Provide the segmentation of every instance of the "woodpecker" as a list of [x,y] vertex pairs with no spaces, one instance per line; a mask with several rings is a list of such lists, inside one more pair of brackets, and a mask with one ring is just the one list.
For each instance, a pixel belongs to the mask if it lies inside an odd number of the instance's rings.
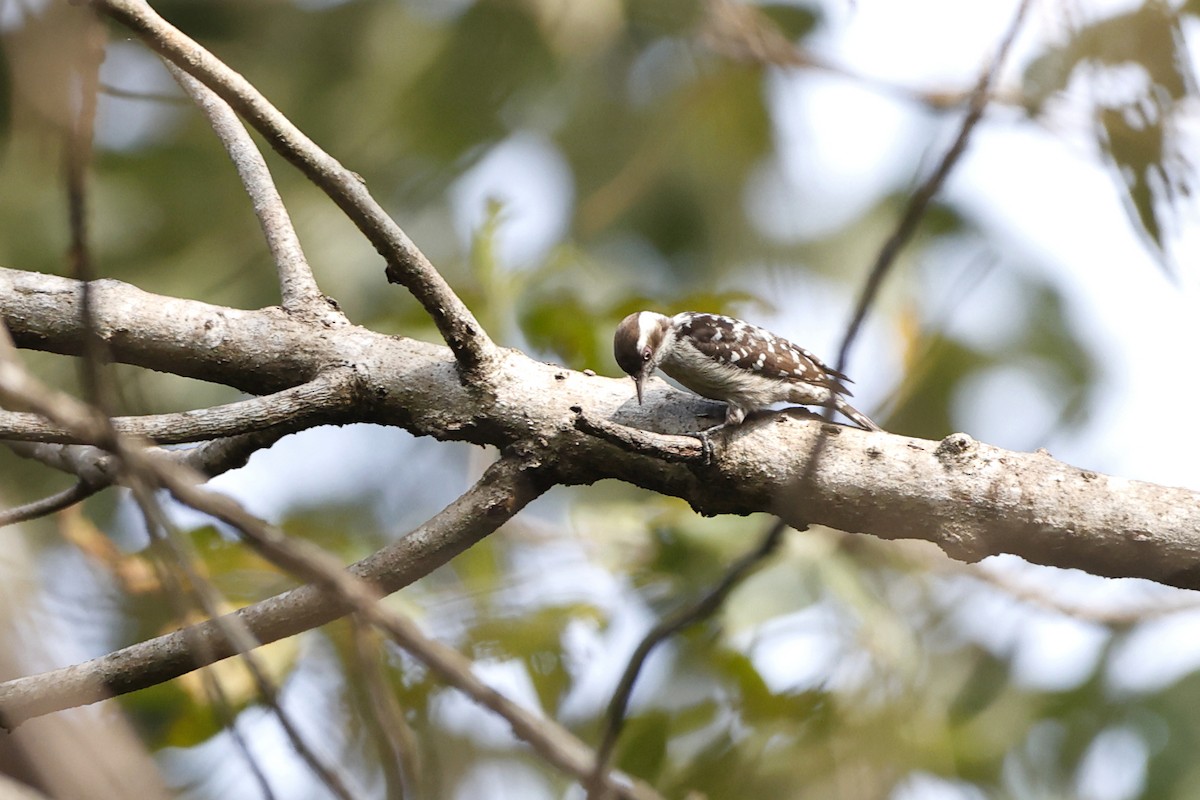
[[844,374],[824,364],[816,355],[761,327],[734,318],[708,313],[684,312],[670,317],[647,310],[628,315],[618,326],[614,335],[614,356],[620,368],[634,379],[639,405],[642,401],[644,382],[657,368],[696,394],[728,404],[725,422],[708,431],[740,424],[749,413],[777,402],[790,402],[805,405],[831,406],[865,430],[876,431],[883,429],[843,399],[852,395],[845,384],[852,382]]

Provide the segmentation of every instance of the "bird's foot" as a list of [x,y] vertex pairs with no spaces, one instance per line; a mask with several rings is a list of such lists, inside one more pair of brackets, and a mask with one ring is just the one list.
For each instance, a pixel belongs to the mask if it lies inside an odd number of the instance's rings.
[[692,434],[701,442],[703,457],[703,462],[705,466],[711,465],[713,461],[715,450],[711,436],[726,427],[728,423],[722,423]]

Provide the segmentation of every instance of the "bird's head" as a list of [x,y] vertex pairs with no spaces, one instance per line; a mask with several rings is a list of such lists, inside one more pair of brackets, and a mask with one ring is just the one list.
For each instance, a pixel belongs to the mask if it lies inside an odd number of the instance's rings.
[[621,369],[634,379],[639,403],[643,401],[643,386],[646,379],[654,372],[662,358],[670,327],[670,318],[654,312],[641,311],[628,315],[618,326],[614,335],[614,357]]

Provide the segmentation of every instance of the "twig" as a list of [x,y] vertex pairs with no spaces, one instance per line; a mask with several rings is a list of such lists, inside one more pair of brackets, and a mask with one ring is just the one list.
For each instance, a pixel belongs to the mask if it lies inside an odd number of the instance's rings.
[[[547,761],[582,780],[590,774],[593,756],[587,746],[552,721],[531,713],[487,685],[474,674],[470,661],[449,647],[428,639],[413,622],[378,605],[379,587],[344,569],[332,556],[302,540],[291,540],[277,529],[246,513],[234,500],[203,489],[176,470],[148,461],[175,499],[238,528],[257,550],[276,564],[316,582],[289,594],[295,596],[307,590],[319,604],[311,613],[335,617],[354,610],[390,636],[450,684],[509,722],[517,736],[535,748]],[[8,728],[22,719],[52,710],[46,703],[45,691],[50,683],[55,694],[64,688],[53,672],[0,684],[0,715]],[[195,668],[197,658],[227,656],[229,646],[215,621],[189,629],[181,638],[188,647],[186,668]],[[607,783],[620,797],[648,800],[659,797],[646,785],[618,776]],[[517,511],[511,504],[502,510],[494,505],[474,508],[474,520],[487,520],[497,525]],[[70,673],[87,665],[58,672],[61,677],[88,696],[106,688],[92,675],[82,683]],[[194,641],[203,635],[210,653],[196,652]],[[127,671],[130,661],[119,652],[109,657],[119,660]],[[293,607],[287,615],[288,622],[296,623],[299,609]],[[77,694],[67,705],[84,703]],[[248,618],[243,612],[242,621],[253,631]]]
[[[108,416],[70,396],[47,388],[21,367],[6,327],[0,322],[0,397],[10,398],[69,429],[73,435],[110,451],[117,456],[122,469],[147,517],[147,523],[153,532],[166,518],[152,500],[150,486],[161,484],[165,476],[193,485],[204,477],[159,453],[142,447],[139,441],[115,431]],[[250,651],[259,645],[241,620],[227,616],[216,616],[215,604],[207,603],[206,608],[214,618],[216,636],[205,640],[191,628],[185,629],[184,636],[193,658],[203,663],[212,663],[217,643],[248,659]],[[261,670],[247,659],[251,674],[257,676],[259,687],[297,751],[328,787],[344,800],[352,800],[353,795],[344,785],[340,778],[315,758],[286,715],[275,705]],[[7,726],[11,721],[0,712],[0,726]],[[193,574],[193,588],[203,588]]]
[[216,706],[222,709],[224,727],[233,741],[235,747],[241,754],[260,789],[264,800],[276,800],[276,796],[258,758],[254,756],[245,737],[237,725],[235,716],[230,715],[231,708],[228,699],[216,678],[206,674],[203,678],[208,691],[215,701]]
[[1172,598],[1133,604],[1125,601],[1120,608],[1103,608],[1078,602],[1067,602],[1058,598],[1047,588],[1024,583],[1019,579],[1002,571],[985,568],[981,565],[964,565],[939,559],[934,568],[958,574],[964,574],[1007,594],[1015,600],[1042,608],[1078,620],[1119,628],[1128,628],[1141,623],[1179,613],[1196,611],[1200,606],[1200,599],[1193,593],[1172,592]]
[[288,213],[261,153],[241,122],[228,104],[200,82],[171,62],[167,62],[167,67],[177,82],[207,117],[214,131],[229,155],[250,198],[277,270],[283,308],[290,312],[305,312],[335,319],[342,324],[348,324],[340,313],[326,301],[314,277]]
[[[214,670],[200,669],[200,681],[210,704],[214,708],[248,766],[261,790],[264,800],[274,800],[274,793],[258,759],[254,757],[247,743],[236,725],[236,716],[223,687]],[[185,593],[175,572],[167,568],[164,558],[154,558],[150,560],[156,575],[158,586],[168,588],[168,595],[175,605],[175,616],[181,620],[188,618],[188,610],[183,600]],[[153,519],[147,513],[146,522],[152,544],[152,549],[168,549],[173,555],[178,554],[178,548],[165,541]],[[189,563],[184,566],[188,573],[188,580],[195,586],[200,584],[200,578]],[[195,642],[194,646],[202,653],[204,642]],[[139,499],[139,504],[145,515],[147,508]]]
[[[104,343],[97,330],[91,281],[94,277],[87,234],[87,175],[91,159],[99,80],[99,66],[103,56],[102,38],[105,32],[90,13],[84,29],[85,48],[78,61],[81,102],[72,122],[67,142],[67,171],[69,222],[71,235],[70,255],[72,271],[81,284],[80,312],[84,343],[81,364],[84,387],[90,400],[102,411],[110,407],[115,396],[114,387],[100,370],[108,359]],[[146,482],[154,477],[133,469],[128,476],[152,537],[160,531],[165,517]],[[98,480],[80,479],[76,486],[40,504],[43,511],[74,502],[107,486],[111,476],[104,475]],[[217,707],[224,712],[228,726],[232,728],[233,718],[215,677],[207,673],[202,677]],[[235,741],[247,758],[267,797],[272,798],[270,787],[238,731],[232,730]],[[342,800],[353,800],[335,775],[327,776],[319,764],[313,764],[314,770]],[[104,439],[120,442],[109,418],[102,421]],[[189,569],[189,580],[199,594],[205,583]],[[17,367],[11,351],[6,349],[3,355],[9,369]],[[249,653],[243,653],[253,674],[262,676]],[[291,730],[287,720],[275,705],[285,729]],[[306,753],[303,742],[295,742],[302,754]],[[42,398],[51,399],[50,393],[42,391]],[[33,381],[25,381],[26,388],[34,387]],[[173,596],[182,600],[182,593],[177,591]],[[173,579],[174,572],[162,570]],[[94,414],[89,423],[98,422]],[[9,344],[4,330],[4,345]]]
[[[585,746],[554,722],[531,713],[488,685],[475,674],[471,661],[449,647],[426,637],[412,620],[383,608],[378,602],[381,596],[377,588],[344,569],[333,556],[304,540],[290,538],[277,528],[267,524],[247,512],[235,500],[204,489],[172,470],[162,470],[158,476],[164,486],[177,500],[233,526],[254,549],[275,564],[320,588],[329,600],[352,610],[383,631],[448,683],[507,721],[517,736],[530,745],[550,763],[579,778],[588,775],[593,757]],[[605,784],[625,796],[640,796],[628,786],[606,780]]]
[[341,208],[386,260],[388,280],[404,285],[430,315],[455,357],[465,380],[473,377],[477,384],[495,353],[495,345],[469,310],[424,255],[367,191],[362,179],[316,145],[240,75],[162,18],[144,0],[94,0],[95,7],[136,33],[146,44],[212,89],[265,137],[272,147],[324,191]]
[[[546,761],[582,780],[590,775],[593,756],[584,744],[554,722],[529,712],[487,684],[475,674],[472,662],[453,649],[424,635],[413,621],[380,606],[378,592],[366,582],[346,571],[328,554],[303,540],[291,539],[277,529],[252,516],[229,498],[209,492],[170,473],[161,476],[166,487],[176,499],[234,526],[257,551],[274,563],[323,588],[334,598],[383,631],[446,682],[507,721],[516,736],[534,748]],[[648,786],[637,784],[629,779],[605,774],[600,778],[606,790],[630,798],[658,797]]]
[[122,99],[185,106],[189,104],[188,100],[181,95],[164,92],[155,92],[128,90],[102,81],[99,87],[101,92],[109,96]]
[[625,450],[655,457],[668,462],[686,462],[704,460],[705,454],[701,440],[694,436],[660,434],[620,424],[600,416],[586,412],[582,407],[575,406],[570,409],[575,415],[574,428],[620,446]]
[[[383,771],[388,784],[387,797],[391,800],[399,800],[406,796],[418,796],[422,782],[421,765],[415,733],[405,719],[403,709],[390,689],[381,663],[380,640],[375,631],[356,616],[350,618],[352,639],[351,653],[366,696],[364,714],[377,730],[375,739],[382,742],[378,748]],[[406,786],[411,788],[411,792],[404,791]]]
[[836,370],[845,371],[850,350],[887,274],[893,265],[899,253],[912,237],[932,200],[965,151],[972,133],[985,111],[991,97],[991,88],[1031,4],[1031,0],[1021,1],[992,61],[982,72],[970,97],[969,108],[961,124],[956,138],[935,169],[916,191],[910,196],[897,227],[885,242],[879,252],[861,291],[858,302],[839,349],[836,364]]
[[718,609],[732,590],[777,548],[787,527],[783,520],[777,519],[769,529],[758,546],[732,564],[717,583],[702,596],[665,617],[648,632],[638,645],[626,666],[607,710],[605,730],[588,783],[589,799],[600,800],[608,796],[603,778],[609,770],[616,743],[624,723],[626,709],[638,676],[648,656],[660,643],[685,628],[708,617]]
[[0,511],[0,527],[39,518],[60,511],[93,495],[104,488],[79,479],[74,485],[47,497],[16,507]]
[[[9,441],[4,443],[18,456],[38,461],[45,465],[74,475],[97,492],[115,483],[117,479],[117,458],[107,451],[90,445],[72,445],[18,442]],[[177,462],[205,476],[210,477],[244,466],[251,454],[269,446],[287,433],[286,429],[276,427],[268,430],[214,440],[188,449],[157,450],[163,457]]]
[[92,283],[94,272],[88,237],[88,177],[93,151],[93,140],[99,89],[99,69],[104,57],[104,40],[106,32],[94,14],[88,13],[83,26],[82,47],[75,55],[74,63],[78,85],[79,104],[71,118],[65,142],[65,160],[70,240],[68,255],[71,273],[82,285],[79,310],[83,337],[82,357],[79,363],[85,395],[99,407],[111,405],[111,386],[103,381],[99,370],[108,359],[104,342],[96,332]]
[[[293,430],[310,426],[319,421],[331,421],[350,404],[357,376],[352,369],[333,369],[304,384],[272,394],[203,409],[157,415],[111,418],[112,427],[119,434],[145,438],[160,444],[178,444],[232,436],[281,426]],[[80,443],[80,438],[73,435],[70,427],[49,422],[38,413],[0,411],[0,439],[43,442]]]

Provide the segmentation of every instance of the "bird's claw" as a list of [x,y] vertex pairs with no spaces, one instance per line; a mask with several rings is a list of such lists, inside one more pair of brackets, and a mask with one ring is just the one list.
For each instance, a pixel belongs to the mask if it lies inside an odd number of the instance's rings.
[[726,427],[726,424],[722,423],[704,430],[698,431],[692,435],[701,442],[703,460],[703,464],[707,466],[713,463],[715,452],[715,447],[712,438],[712,434],[717,432]]

